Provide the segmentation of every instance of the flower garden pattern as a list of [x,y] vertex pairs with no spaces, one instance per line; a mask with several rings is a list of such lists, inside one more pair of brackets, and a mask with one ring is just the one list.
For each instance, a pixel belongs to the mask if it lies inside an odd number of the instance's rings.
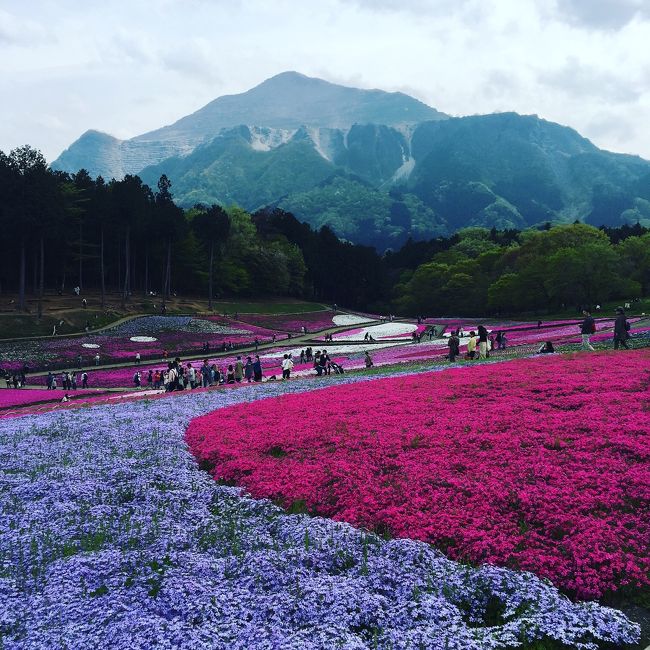
[[263,648],[303,649],[364,648],[477,650],[543,643],[587,650],[609,643],[636,642],[640,630],[617,611],[591,603],[573,603],[533,575],[490,566],[471,568],[447,559],[426,544],[407,540],[386,541],[341,523],[299,515],[287,515],[267,501],[252,501],[237,489],[218,485],[196,466],[183,441],[183,432],[192,417],[220,408],[305,390],[323,383],[303,380],[230,390],[177,395],[154,400],[18,418],[0,423],[0,466],[2,523],[0,527],[0,629],[4,646],[13,650],[71,647],[226,649]]
[[[193,421],[186,438],[199,461],[210,466],[214,477],[242,485],[254,496],[278,499],[288,506],[301,502],[309,511],[366,528],[433,543],[455,559],[530,570],[581,598],[597,598],[621,590],[647,589],[650,584],[650,443],[648,388],[650,352],[646,349],[622,353],[598,353],[520,360],[495,366],[487,364],[445,373],[421,374],[329,389],[219,411]],[[290,417],[294,413],[308,414],[305,418]]]

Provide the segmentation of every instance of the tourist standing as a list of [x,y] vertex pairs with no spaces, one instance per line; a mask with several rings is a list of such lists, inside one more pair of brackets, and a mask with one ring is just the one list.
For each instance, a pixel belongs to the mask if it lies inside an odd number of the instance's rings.
[[191,389],[196,389],[196,372],[194,368],[191,363],[187,363],[187,370],[186,374],[188,379],[189,385]]
[[488,332],[486,328],[482,324],[478,326],[479,353],[479,359],[486,359],[488,350],[487,346],[488,344]]
[[617,307],[616,312],[617,315],[614,327],[614,349],[618,349],[620,344],[624,349],[630,349],[627,343],[629,336],[630,325],[626,318],[625,313],[622,307]]
[[135,356],[135,364],[138,365],[140,364],[141,360],[141,356],[139,352],[137,352]]
[[467,343],[467,350],[469,359],[474,359],[476,352],[477,341],[475,337],[475,332],[470,330],[470,336]]
[[290,378],[291,370],[294,364],[288,354],[284,354],[282,364],[282,376],[283,380]]
[[211,373],[209,364],[207,358],[203,360],[203,364],[201,368],[202,378],[202,384],[205,389],[210,385],[210,377]]
[[95,365],[98,366],[99,366],[100,362],[100,357],[99,353],[96,353],[95,358]]
[[255,382],[262,382],[262,368],[261,361],[259,355],[255,355],[255,360],[253,364],[253,378]]
[[596,330],[596,326],[595,321],[588,310],[583,310],[583,314],[584,318],[581,325],[582,347],[583,350],[587,350],[594,351],[594,349],[590,342],[590,337]]
[[367,369],[373,367],[374,364],[372,359],[368,351],[365,351],[365,359],[364,357],[365,366]]
[[52,385],[53,383],[54,377],[51,371],[48,373],[46,381],[47,389],[50,390],[52,389]]
[[244,375],[248,383],[252,381],[254,373],[252,357],[248,356],[246,362],[244,369]]
[[449,352],[449,362],[455,362],[455,358],[459,355],[460,349],[460,343],[459,338],[456,333],[457,332],[452,332],[452,333],[448,342]]
[[241,383],[243,376],[243,362],[242,364],[241,356],[237,356],[234,368],[234,376],[237,383]]
[[84,389],[88,388],[88,374],[85,372],[83,372],[81,376],[82,384],[82,389]]

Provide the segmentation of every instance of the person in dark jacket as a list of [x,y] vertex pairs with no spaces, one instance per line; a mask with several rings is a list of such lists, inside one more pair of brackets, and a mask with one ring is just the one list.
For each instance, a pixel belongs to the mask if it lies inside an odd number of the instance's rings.
[[617,307],[616,312],[617,315],[614,327],[614,349],[619,349],[619,344],[626,349],[630,349],[627,343],[629,336],[629,324],[626,319],[625,313],[622,307]]
[[262,382],[262,367],[259,355],[256,355],[253,364],[253,377],[255,382]]
[[460,343],[457,335],[454,331],[450,338],[448,343],[449,349],[449,361],[454,362],[457,355],[459,355],[459,349]]
[[594,349],[590,342],[590,337],[596,330],[595,321],[588,310],[584,310],[583,313],[584,319],[581,325],[582,345],[582,349],[594,351]]
[[244,367],[244,374],[245,378],[249,383],[253,380],[254,372],[254,365],[251,357],[249,356]]

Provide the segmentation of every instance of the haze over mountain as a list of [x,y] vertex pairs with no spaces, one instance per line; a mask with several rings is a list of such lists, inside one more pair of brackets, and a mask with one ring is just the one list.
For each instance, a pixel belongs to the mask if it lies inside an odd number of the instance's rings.
[[138,173],[153,188],[162,172],[172,180],[175,199],[185,207],[198,203],[238,204],[250,211],[273,205],[290,211],[314,226],[330,225],[340,236],[382,248],[398,246],[408,237],[427,238],[470,226],[523,228],[548,221],[565,222],[580,219],[596,225],[638,221],[650,224],[650,163],[639,158],[602,151],[572,129],[534,117],[512,113],[452,118],[404,94],[349,88],[287,71],[242,94],[221,97],[176,123],[125,141],[94,131],[87,132],[55,161],[52,167],[73,173],[84,167],[92,174],[109,178]]

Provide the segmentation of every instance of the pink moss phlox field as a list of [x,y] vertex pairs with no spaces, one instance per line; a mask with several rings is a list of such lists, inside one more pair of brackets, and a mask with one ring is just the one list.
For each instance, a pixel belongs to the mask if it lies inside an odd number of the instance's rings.
[[71,399],[83,395],[95,395],[96,391],[84,390],[65,391],[61,390],[44,390],[23,388],[21,389],[4,389],[0,390],[0,409],[16,406],[26,405],[49,401],[60,401],[67,392]]
[[303,326],[307,327],[309,332],[315,332],[329,328],[334,327],[333,317],[341,313],[330,310],[322,310],[322,311],[299,313],[283,314],[239,314],[238,318],[242,323],[256,325],[260,327],[286,332],[300,333]]
[[650,583],[650,504],[649,349],[626,352],[587,353],[520,360],[495,366],[481,365],[451,371],[384,379],[314,391],[223,409],[194,420],[185,435],[195,457],[212,465],[214,477],[244,485],[253,496],[279,499],[286,505],[301,501],[313,512],[372,529],[431,542],[454,558],[530,570],[581,598],[593,598],[625,588],[647,588]]

